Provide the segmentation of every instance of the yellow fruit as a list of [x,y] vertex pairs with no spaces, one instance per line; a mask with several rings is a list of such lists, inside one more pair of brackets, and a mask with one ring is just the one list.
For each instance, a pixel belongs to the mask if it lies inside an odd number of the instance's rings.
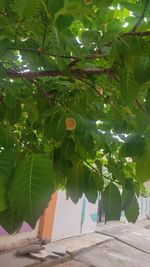
[[72,131],[70,130],[74,130],[76,127],[76,121],[72,118],[66,118],[65,123],[66,129]]
[[84,0],[84,2],[86,5],[90,5],[92,2],[92,0]]

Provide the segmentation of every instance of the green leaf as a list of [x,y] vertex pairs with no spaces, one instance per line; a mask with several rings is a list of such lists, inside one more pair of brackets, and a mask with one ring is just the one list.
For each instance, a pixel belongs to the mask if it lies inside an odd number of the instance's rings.
[[72,166],[71,160],[72,158],[65,159],[61,147],[60,147],[56,149],[55,149],[53,153],[54,153],[53,157],[54,162],[54,166],[56,174],[58,179],[56,180],[60,180],[60,177],[67,176],[69,171]]
[[48,9],[50,13],[55,14],[58,10],[59,12],[59,9],[63,8],[64,4],[64,0],[55,1],[55,3],[55,5],[53,0],[49,0],[47,1],[48,3]]
[[22,108],[21,107],[21,106],[19,102],[16,102],[16,106],[14,108],[10,108],[8,109],[7,118],[12,125],[17,123],[18,122],[21,115]]
[[0,58],[4,56],[8,49],[10,41],[8,40],[10,39],[5,38],[1,40],[0,41]]
[[115,179],[120,180],[124,180],[125,176],[123,171],[119,164],[120,163],[115,162],[117,163],[109,163],[107,167],[110,174],[111,172],[112,174],[112,175]]
[[12,176],[15,163],[14,160],[14,153],[12,151],[8,150],[5,150],[0,153],[0,176],[5,182],[9,182],[9,180]]
[[147,95],[146,94],[145,108],[148,114],[150,115],[150,88],[148,88]]
[[4,148],[9,149],[13,148],[15,141],[12,135],[6,127],[1,125],[0,128],[0,146]]
[[6,209],[7,206],[6,201],[6,186],[2,177],[1,178],[1,173],[0,176],[0,212]]
[[149,76],[150,70],[150,54],[148,53],[144,53],[140,55],[139,55],[136,60],[135,64],[134,71],[135,80],[140,84],[142,84],[148,81],[149,79],[150,81],[150,74]]
[[85,134],[79,134],[79,139],[82,145],[89,154],[91,157],[95,157],[94,145],[94,141],[93,140],[92,135],[87,132],[83,133]]
[[6,211],[0,212],[0,224],[9,234],[13,234],[16,231],[20,229],[23,222],[21,217],[16,214],[17,213],[13,211],[11,207],[10,207],[5,210]]
[[33,227],[34,227],[39,217],[46,207],[50,199],[51,195],[54,191],[55,183],[55,175],[52,164],[47,155],[41,154],[33,154],[31,155],[26,155],[22,162],[17,166],[12,183],[10,191],[10,201],[13,208],[19,215]]
[[94,204],[96,201],[98,197],[98,190],[95,177],[92,172],[89,171],[87,167],[87,174],[85,178],[85,184],[84,193],[89,202]]
[[7,107],[12,108],[14,108],[16,105],[16,100],[15,96],[11,93],[8,93],[6,96],[5,100],[4,101]]
[[97,36],[98,35],[96,31],[92,31],[90,30],[88,31],[84,31],[81,37],[82,43],[85,47],[89,47],[88,46],[90,47],[95,40],[96,42]]
[[149,180],[150,174],[150,149],[149,145],[148,145],[143,153],[136,161],[136,175],[138,180],[144,183],[145,182],[148,180]]
[[55,22],[56,25],[59,30],[60,31],[61,31],[65,28],[66,28],[71,25],[74,19],[73,16],[68,15],[68,16],[59,15],[61,16],[57,17],[56,21]]
[[122,194],[122,210],[126,210],[130,205],[132,203],[134,196],[135,198],[134,192],[132,188],[126,189],[124,186]]
[[133,75],[128,71],[127,70],[123,70],[121,73],[120,78],[120,90],[122,99],[128,104],[129,103],[133,101],[137,97],[139,90],[139,86],[135,80]]
[[116,49],[117,51],[116,42],[117,41],[114,41],[111,48],[109,56],[109,65],[112,66],[113,66],[114,63],[116,58],[117,53]]
[[138,202],[136,196],[134,196],[130,204],[130,206],[127,206],[129,207],[125,209],[125,215],[129,223],[130,222],[135,223],[138,218],[139,214],[139,207]]
[[73,140],[71,139],[67,139],[65,143],[63,143],[63,145],[61,147],[61,152],[65,160],[66,159],[71,159],[71,156],[74,154],[75,150],[75,144]]
[[143,7],[141,3],[140,2],[136,3],[133,3],[125,1],[120,1],[120,4],[124,7],[130,11],[136,16],[141,16],[143,9]]
[[51,138],[52,138],[56,141],[59,141],[64,138],[66,132],[65,125],[65,117],[62,113],[62,115],[59,113],[55,113],[52,118],[48,118],[45,123],[45,127],[44,129],[46,137]]
[[124,157],[135,157],[140,156],[143,152],[145,148],[145,141],[144,137],[141,136],[137,134],[133,134],[129,136],[128,136],[127,140],[125,142],[122,146],[120,152],[120,154]]
[[7,110],[6,106],[3,101],[2,101],[0,105],[0,121],[4,121],[2,120],[6,117],[7,111]]
[[78,163],[72,167],[68,173],[67,183],[66,187],[67,195],[69,195],[71,199],[74,203],[77,203],[82,196],[84,191],[84,183],[87,176],[88,175],[89,175],[88,169],[80,162]]
[[102,174],[102,164],[100,160],[98,158],[97,160],[96,158],[95,163],[100,173]]
[[15,0],[14,7],[14,12],[15,10],[18,14],[20,18],[29,17],[31,17],[36,13],[39,1],[40,0],[35,0],[29,1],[31,0]]
[[95,182],[97,189],[98,192],[102,191],[104,185],[104,181],[101,175],[101,174],[98,173],[93,171],[92,174],[91,174]]
[[118,188],[114,183],[110,182],[108,186],[106,187],[104,192],[102,194],[102,204],[105,214],[105,219],[106,221],[111,220],[120,220],[121,212],[121,198],[120,193]]

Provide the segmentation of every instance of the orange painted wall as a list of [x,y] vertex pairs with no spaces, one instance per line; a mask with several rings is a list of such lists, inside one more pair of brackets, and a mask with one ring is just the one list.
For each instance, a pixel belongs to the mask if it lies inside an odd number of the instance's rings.
[[57,190],[52,196],[52,197],[47,208],[42,216],[40,220],[39,226],[38,237],[41,239],[46,240],[50,240],[52,235],[53,226],[55,213],[57,200]]

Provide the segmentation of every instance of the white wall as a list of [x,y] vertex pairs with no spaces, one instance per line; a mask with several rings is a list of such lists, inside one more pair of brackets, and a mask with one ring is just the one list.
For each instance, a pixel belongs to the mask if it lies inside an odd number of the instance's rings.
[[98,199],[95,204],[89,203],[87,199],[84,196],[83,201],[85,201],[85,218],[83,218],[82,228],[81,226],[82,233],[94,232],[96,229],[97,221],[98,205]]
[[70,198],[66,201],[66,192],[64,191],[59,191],[57,201],[53,227],[52,236],[51,241],[52,239],[52,241],[69,237],[81,234],[82,233],[94,232],[96,229],[96,222],[93,222],[92,217],[96,216],[97,210],[98,203],[97,201],[95,205],[89,203],[85,197],[84,196],[79,200],[77,204],[73,203]]
[[82,204],[82,200],[78,200],[80,201],[76,204],[74,204],[71,200],[71,199],[66,200],[66,192],[64,191],[59,191],[57,201],[55,214],[54,221],[53,229],[52,234],[52,240],[56,240],[72,236],[77,235],[80,233],[81,217]]

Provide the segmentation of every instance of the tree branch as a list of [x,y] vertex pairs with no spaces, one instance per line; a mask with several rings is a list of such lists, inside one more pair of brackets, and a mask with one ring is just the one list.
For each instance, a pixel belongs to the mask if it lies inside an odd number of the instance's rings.
[[68,59],[75,59],[78,57],[74,56],[64,55],[59,55],[48,52],[46,52],[41,48],[36,48],[38,49],[32,48],[31,48],[23,47],[25,48],[21,47],[17,47],[15,48],[11,47],[8,49],[16,51],[23,51],[36,53],[46,55],[48,56],[61,58]]
[[127,35],[130,36],[140,36],[138,37],[150,36],[150,31],[146,31],[140,32],[132,31],[130,32],[124,33],[123,36]]
[[[32,79],[32,80],[36,78],[43,77],[57,77],[65,75],[64,73],[58,70],[53,70],[39,71],[33,72],[29,71],[19,72],[15,70],[7,70],[6,73],[7,77],[14,78],[23,78]],[[99,75],[104,74],[113,76],[113,70],[110,68],[103,69],[101,68],[87,68],[85,69],[72,69],[71,71],[72,75],[79,75],[77,76],[84,75],[91,75],[91,74],[95,75]]]
[[143,113],[148,117],[149,117],[149,115],[140,102],[136,99],[135,101],[137,106],[142,112]]
[[30,80],[30,79],[32,80],[36,78],[43,77],[50,77],[48,76],[54,77],[63,76],[63,73],[59,71],[52,70],[42,71],[33,72],[29,71],[19,72],[15,70],[10,70],[6,71],[6,73],[7,77],[14,78],[26,78]]
[[61,58],[68,59],[72,60],[70,64],[69,63],[69,67],[71,67],[75,65],[76,63],[84,59],[95,59],[101,56],[102,56],[100,51],[95,51],[92,53],[83,57],[84,58],[80,58],[76,56],[65,55],[61,55],[55,54],[48,52],[44,51],[43,48],[39,48],[35,49],[35,48],[20,47],[16,47],[16,48],[11,47],[8,49],[16,51],[23,51],[36,53],[38,54],[50,56],[56,58]]
[[137,27],[139,26],[143,19],[144,19],[145,15],[149,2],[149,0],[146,0],[145,3],[142,14],[141,15],[139,19],[135,25],[132,30],[132,32],[136,32]]

